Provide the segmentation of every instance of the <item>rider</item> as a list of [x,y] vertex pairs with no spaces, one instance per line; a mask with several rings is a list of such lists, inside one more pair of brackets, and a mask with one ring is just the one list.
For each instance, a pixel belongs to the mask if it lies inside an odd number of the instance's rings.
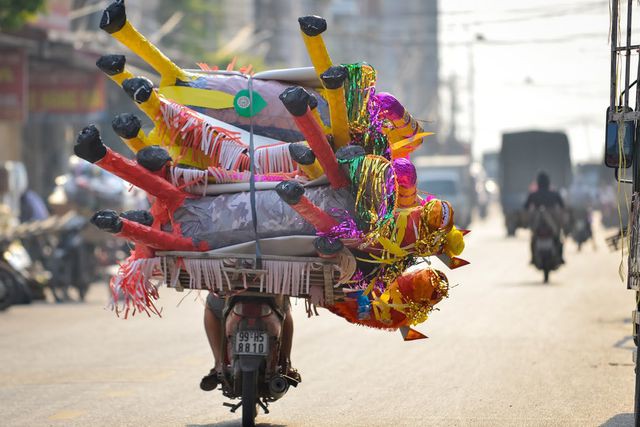
[[[223,310],[225,306],[225,299],[217,296],[211,291],[207,296],[204,317],[204,324],[206,335],[214,357],[215,365],[206,376],[203,377],[200,384],[200,388],[205,391],[210,391],[215,389],[220,382],[219,374],[222,372],[222,365],[224,358],[222,344],[222,339],[223,329],[222,325],[223,315]],[[301,378],[298,372],[291,366],[290,355],[292,346],[293,330],[293,322],[290,302],[288,296],[282,296],[281,306],[285,315],[282,331],[281,356],[280,364],[286,374],[300,382]]]
[[[564,210],[564,203],[561,195],[557,192],[550,189],[550,180],[548,175],[544,172],[539,172],[536,179],[537,185],[537,189],[529,194],[524,206],[525,210],[536,209],[542,207],[550,211]],[[563,254],[563,245],[557,233],[556,238],[556,242],[558,246],[560,254],[561,262],[564,263]],[[531,246],[532,255],[534,251],[534,241],[532,237]]]

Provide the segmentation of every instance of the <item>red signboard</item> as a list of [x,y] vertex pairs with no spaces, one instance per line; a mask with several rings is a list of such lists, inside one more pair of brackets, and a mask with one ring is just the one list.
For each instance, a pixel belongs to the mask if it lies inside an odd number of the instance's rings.
[[93,113],[102,111],[106,108],[104,77],[98,72],[64,68],[60,66],[52,66],[48,64],[44,66],[32,67],[29,82],[29,112],[34,113],[51,113],[55,114],[74,113]]
[[25,53],[19,50],[0,51],[0,120],[19,121],[24,121],[26,117],[27,61]]

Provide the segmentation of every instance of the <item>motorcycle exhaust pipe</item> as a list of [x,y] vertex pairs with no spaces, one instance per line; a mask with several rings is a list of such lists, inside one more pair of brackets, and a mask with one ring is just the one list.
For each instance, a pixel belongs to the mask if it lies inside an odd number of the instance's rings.
[[289,386],[288,382],[283,376],[279,375],[275,376],[269,380],[268,385],[269,393],[272,398],[277,400],[282,397],[287,393]]

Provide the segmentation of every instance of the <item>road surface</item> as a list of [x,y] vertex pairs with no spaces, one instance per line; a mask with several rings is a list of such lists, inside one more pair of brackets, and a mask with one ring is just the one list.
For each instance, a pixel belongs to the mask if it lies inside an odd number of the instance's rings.
[[[296,327],[293,360],[303,377],[303,383],[269,408],[272,412],[257,419],[264,426],[503,426],[563,426],[632,425],[633,376],[630,314],[633,308],[633,293],[625,289],[617,274],[621,253],[611,253],[604,243],[605,233],[596,229],[597,249],[588,244],[579,255],[574,244],[566,243],[567,266],[552,274],[550,285],[541,284],[542,274],[528,265],[528,233],[520,231],[516,238],[507,239],[498,216],[473,224],[464,256],[473,264],[449,273],[450,281],[456,285],[420,330],[431,338],[405,344],[397,334],[351,325],[323,310],[318,317],[307,319],[302,304],[294,306]],[[227,412],[220,394],[199,391],[199,379],[212,365],[201,324],[203,301],[195,294],[180,294],[168,289],[161,290],[162,319],[138,316],[125,322],[105,308],[107,294],[105,286],[93,286],[87,304],[38,304],[13,308],[0,315],[0,419],[3,426],[239,426],[239,416]]]

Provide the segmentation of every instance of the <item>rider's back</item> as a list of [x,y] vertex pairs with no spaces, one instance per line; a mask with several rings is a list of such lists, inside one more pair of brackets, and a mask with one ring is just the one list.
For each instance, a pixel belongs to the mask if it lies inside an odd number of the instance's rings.
[[562,198],[558,192],[546,189],[540,189],[536,191],[531,193],[530,193],[527,200],[525,204],[525,208],[528,209],[531,207],[539,208],[540,207],[544,207],[548,209],[559,207],[560,208],[564,207],[564,204]]

